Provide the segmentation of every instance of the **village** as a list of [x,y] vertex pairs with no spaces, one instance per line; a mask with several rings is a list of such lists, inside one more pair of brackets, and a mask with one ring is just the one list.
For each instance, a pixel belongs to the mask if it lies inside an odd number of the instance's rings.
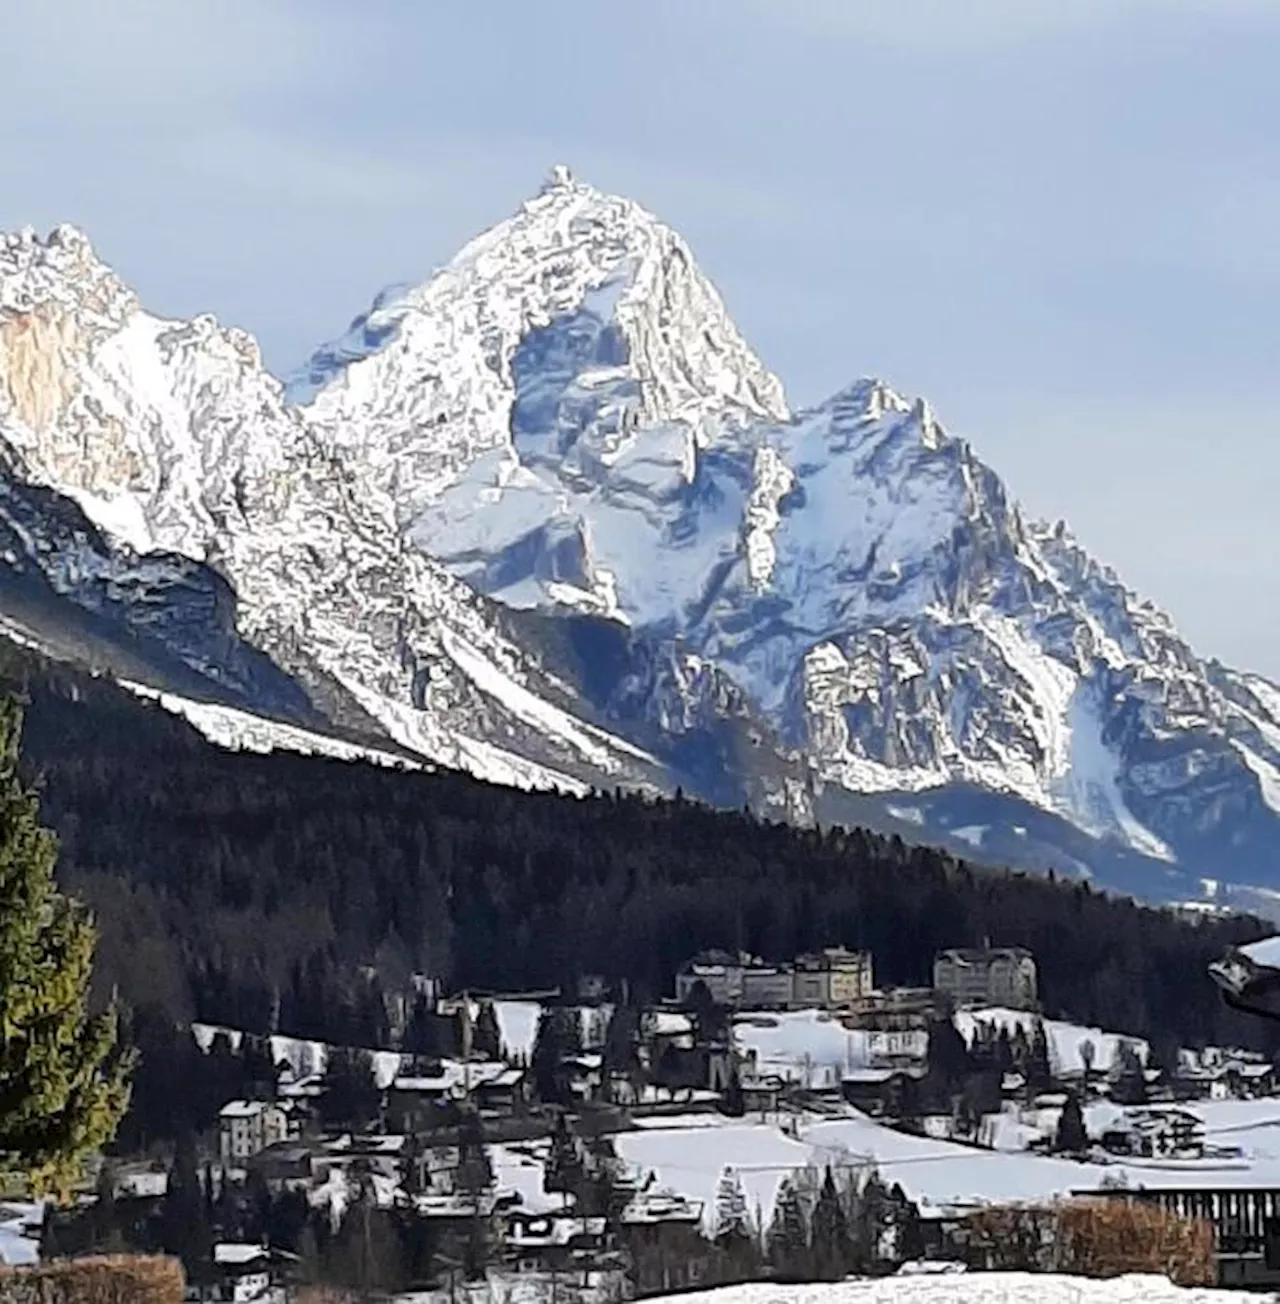
[[[270,1304],[316,1274],[320,1248],[302,1226],[318,1218],[331,1260],[348,1236],[347,1284],[391,1282],[455,1301],[495,1278],[549,1298],[617,1299],[780,1273],[787,1196],[836,1172],[849,1217],[878,1218],[866,1270],[891,1271],[914,1259],[973,1259],[965,1219],[1003,1196],[998,1184],[984,1192],[980,1156],[1018,1161],[1063,1191],[1145,1194],[1133,1171],[1161,1173],[1160,1196],[1170,1202],[1232,1185],[1245,1153],[1231,1136],[1212,1135],[1196,1103],[1266,1101],[1277,1089],[1274,1065],[1241,1052],[1182,1053],[1162,1065],[1144,1041],[1041,1018],[1034,956],[1016,947],[941,951],[928,988],[876,988],[872,955],[835,947],[781,965],[717,951],[694,956],[678,972],[670,999],[638,1007],[599,978],[583,980],[572,993],[443,994],[425,978],[393,1009],[393,1046],[365,1050],[200,1024],[189,1030],[213,1073],[241,1085],[186,1153],[111,1157],[77,1210],[47,1216],[41,1233],[46,1253],[78,1252],[105,1239],[143,1237],[187,1202],[190,1299]],[[913,1172],[898,1181],[894,1146],[932,1147],[936,1166],[968,1162],[974,1191],[925,1191]],[[1259,1225],[1236,1258],[1263,1259],[1263,1213],[1236,1210]],[[376,1227],[387,1217],[401,1230],[394,1249]]]

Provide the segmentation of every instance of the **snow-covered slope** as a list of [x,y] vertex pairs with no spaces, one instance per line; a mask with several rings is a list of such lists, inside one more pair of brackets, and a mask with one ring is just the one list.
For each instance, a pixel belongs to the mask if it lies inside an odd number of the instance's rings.
[[[996,793],[1068,824],[1101,852],[1059,856],[1062,866],[1088,868],[1111,852],[1189,872],[1272,881],[1280,869],[1280,689],[1197,658],[1164,617],[1091,559],[1064,528],[1027,522],[996,474],[940,424],[926,402],[905,398],[877,380],[861,380],[811,411],[791,413],[780,388],[743,342],[682,241],[644,209],[581,184],[559,169],[543,192],[418,287],[385,294],[339,343],[324,348],[288,391],[325,445],[354,458],[391,502],[406,548],[439,559],[457,576],[511,607],[600,615],[675,657],[683,672],[710,667],[764,732],[806,761],[808,789],[819,794]],[[988,820],[953,810],[948,826],[969,851],[998,855]],[[656,723],[653,699],[610,704],[623,730]]]
[[[599,192],[558,169],[541,192],[419,285],[390,290],[284,387],[263,369],[253,338],[203,317],[187,323],[150,316],[74,228],[4,237],[0,252],[0,540],[23,589],[0,585],[0,605],[58,600],[164,650],[217,691],[214,703],[307,730],[520,784],[669,786],[795,819],[859,819],[988,859],[1080,872],[1165,897],[1198,893],[1201,878],[1280,888],[1280,688],[1197,657],[1162,615],[1090,558],[1065,528],[1027,522],[996,474],[928,408],[875,380],[860,380],[813,409],[794,412],[678,236],[636,203]],[[125,677],[202,701],[189,685],[129,671]],[[226,718],[202,711],[197,719],[227,735]]]
[[[150,317],[74,228],[60,227],[44,242],[28,231],[4,238],[0,257],[0,431],[20,506],[31,497],[25,481],[54,490],[41,513],[8,513],[11,566],[39,571],[61,596],[86,606],[119,603],[139,570],[207,568],[229,584],[237,637],[267,655],[305,691],[302,702],[332,720],[374,722],[384,736],[412,753],[501,782],[582,790],[591,780],[655,784],[661,775],[641,752],[546,699],[574,697],[502,632],[499,613],[423,555],[402,547],[391,503],[289,411],[250,337],[203,317],[187,324]],[[98,529],[54,528],[72,509],[73,500]]]

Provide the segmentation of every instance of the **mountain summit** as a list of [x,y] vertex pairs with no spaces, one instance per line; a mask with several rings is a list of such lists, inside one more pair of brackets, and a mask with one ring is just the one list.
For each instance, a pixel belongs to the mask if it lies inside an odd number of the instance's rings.
[[[236,634],[291,680],[316,718],[376,733],[418,756],[516,781],[682,786],[717,802],[747,801],[792,819],[862,820],[996,861],[1075,872],[1160,897],[1199,895],[1199,879],[1280,887],[1280,688],[1196,657],[1161,613],[1091,559],[1065,528],[1027,521],[997,476],[920,401],[864,378],[812,409],[793,412],[678,235],[635,202],[597,191],[558,167],[539,193],[419,285],[392,287],[283,387],[263,371],[252,339],[204,318],[184,324],[149,318],[76,233],[10,237],[0,253],[0,366],[8,379],[0,419],[18,493],[33,482],[72,499],[103,535],[95,573],[167,552],[210,570],[233,594]],[[35,545],[24,550],[74,598],[79,591]]]

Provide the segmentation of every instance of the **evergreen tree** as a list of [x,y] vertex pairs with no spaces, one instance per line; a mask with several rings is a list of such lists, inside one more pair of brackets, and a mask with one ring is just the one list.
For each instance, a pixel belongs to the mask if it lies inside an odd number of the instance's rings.
[[811,1251],[815,1276],[824,1280],[839,1280],[847,1273],[849,1265],[849,1235],[842,1206],[831,1167],[827,1166],[813,1214]]
[[37,798],[17,775],[21,714],[15,700],[0,700],[0,1167],[25,1172],[36,1191],[66,1194],[86,1157],[112,1138],[127,1107],[130,1059],[117,1051],[117,1020],[114,1008],[95,1016],[88,1012],[88,996],[97,934],[81,904],[57,891],[53,877],[59,849],[55,836],[40,825]]
[[928,1040],[927,1061],[930,1080],[935,1094],[947,1097],[961,1089],[972,1063],[967,1045],[951,1019],[940,1018],[931,1020],[928,1027]]
[[1067,1095],[1055,1132],[1054,1149],[1060,1152],[1072,1154],[1082,1154],[1088,1147],[1088,1138],[1080,1102],[1076,1094],[1072,1092]]
[[402,1290],[406,1283],[405,1266],[396,1222],[391,1213],[378,1207],[371,1186],[366,1182],[360,1181],[357,1195],[346,1211],[337,1233],[328,1246],[324,1255],[326,1276],[332,1281],[355,1291],[363,1298],[394,1294]]
[[1050,1090],[1052,1086],[1052,1075],[1048,1037],[1042,1020],[1036,1019],[1033,1025],[1028,1044],[1028,1048],[1023,1070],[1026,1080],[1027,1099],[1032,1100],[1037,1096]]
[[212,1262],[213,1231],[209,1223],[204,1192],[200,1178],[194,1136],[187,1132],[178,1141],[167,1181],[166,1191],[160,1213],[161,1247],[168,1253],[180,1258],[189,1279],[198,1282],[206,1279]]
[[1110,1075],[1112,1079],[1111,1098],[1118,1103],[1128,1105],[1144,1104],[1147,1099],[1147,1088],[1143,1062],[1137,1046],[1130,1039],[1123,1039],[1117,1044],[1115,1061]]
[[767,1240],[767,1248],[770,1264],[781,1279],[802,1280],[808,1278],[811,1259],[808,1220],[794,1180],[788,1177],[781,1185]]
[[490,1193],[495,1180],[480,1116],[470,1111],[462,1121],[459,1149],[459,1165],[456,1179],[458,1191],[470,1198],[471,1208],[463,1254],[463,1266],[467,1280],[478,1280],[483,1277],[493,1252],[492,1239]]
[[582,1189],[585,1173],[584,1157],[578,1140],[570,1130],[566,1114],[559,1112],[551,1136],[550,1151],[544,1170],[543,1182],[545,1191],[577,1196]]
[[324,1091],[318,1102],[321,1119],[328,1125],[360,1126],[369,1122],[379,1113],[380,1096],[375,1081],[372,1057],[367,1051],[336,1047],[330,1053],[324,1080]]
[[502,1055],[502,1047],[501,1032],[494,1005],[490,999],[480,1003],[472,1032],[472,1046],[475,1057],[482,1060],[499,1060]]
[[716,1194],[714,1239],[721,1244],[749,1236],[749,1222],[747,1201],[740,1177],[732,1166],[725,1166],[720,1173]]
[[560,1102],[562,1094],[561,1066],[565,1058],[579,1053],[582,1049],[581,1026],[577,1009],[570,1007],[548,1007],[540,1011],[532,1054],[532,1068],[536,1089],[541,1100],[545,1103]]
[[630,1004],[620,1003],[612,1010],[605,1032],[602,1054],[602,1075],[606,1091],[606,1098],[612,1096],[614,1077],[631,1079],[637,1067],[637,1046],[639,1039],[639,1011]]

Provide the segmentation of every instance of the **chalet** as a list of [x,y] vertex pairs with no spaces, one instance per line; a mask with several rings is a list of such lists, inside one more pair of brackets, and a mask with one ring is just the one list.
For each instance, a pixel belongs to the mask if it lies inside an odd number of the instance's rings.
[[274,1257],[266,1246],[225,1241],[213,1246],[213,1264],[207,1280],[187,1285],[185,1298],[190,1304],[283,1304],[285,1296]]
[[590,1101],[600,1098],[603,1079],[603,1056],[597,1052],[584,1052],[562,1058],[557,1073],[562,1089],[566,1095],[577,1101]]
[[487,1100],[495,1110],[503,1100],[525,1100],[527,1088],[525,1074],[500,1061],[462,1061],[447,1059],[427,1062],[410,1072],[399,1075],[392,1080],[386,1092],[386,1114],[388,1125],[398,1131],[411,1132],[427,1130],[451,1122],[453,1107],[470,1097],[479,1104]]
[[1117,1155],[1153,1158],[1176,1157],[1202,1157],[1205,1152],[1204,1123],[1199,1117],[1185,1110],[1167,1107],[1129,1109],[1102,1131],[1099,1140],[1104,1150]]
[[331,1167],[359,1168],[363,1171],[376,1174],[389,1180],[398,1181],[403,1175],[409,1154],[409,1137],[404,1134],[383,1134],[371,1135],[346,1134],[325,1143],[323,1161]]
[[866,1068],[846,1071],[841,1084],[843,1098],[846,1103],[869,1115],[899,1118],[914,1112],[916,1088],[920,1074],[899,1069],[883,1068]]
[[561,1271],[584,1271],[595,1267],[610,1248],[609,1221],[604,1217],[583,1217],[567,1211],[537,1212],[516,1207],[508,1211],[504,1217],[505,1244],[513,1266],[518,1272]]
[[528,1106],[530,1094],[530,1082],[528,1073],[520,1067],[508,1067],[502,1071],[483,1078],[473,1087],[473,1098],[482,1112],[497,1114],[510,1114],[522,1112]]
[[318,1159],[323,1148],[321,1142],[295,1141],[280,1142],[261,1150],[248,1161],[248,1170],[262,1178],[269,1190],[275,1195],[285,1191],[306,1191],[320,1179],[324,1166]]
[[762,1074],[755,1072],[748,1072],[741,1075],[739,1084],[741,1090],[744,1109],[747,1113],[777,1114],[785,1089],[785,1080],[778,1074]]
[[627,1226],[653,1226],[669,1223],[697,1226],[701,1223],[703,1212],[702,1203],[668,1189],[647,1189],[637,1193],[623,1211],[620,1221]]

